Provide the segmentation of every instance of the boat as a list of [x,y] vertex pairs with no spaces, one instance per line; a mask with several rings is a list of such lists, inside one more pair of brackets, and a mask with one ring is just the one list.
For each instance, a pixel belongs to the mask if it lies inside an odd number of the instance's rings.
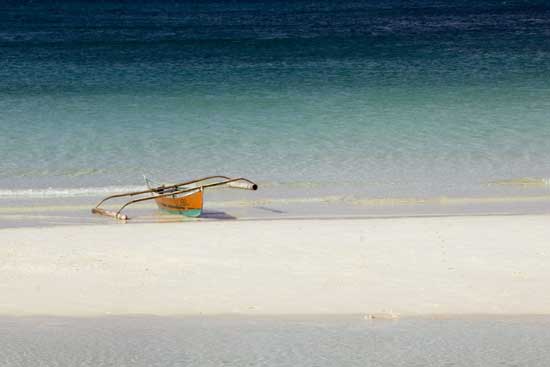
[[[225,187],[231,188],[251,190],[258,190],[258,185],[250,180],[242,177],[238,178],[232,178],[225,176],[216,175],[174,184],[166,185],[156,185],[152,180],[145,178],[146,184],[148,188],[146,190],[115,194],[107,197],[103,199],[92,209],[92,213],[100,215],[112,217],[120,220],[126,220],[130,219],[127,215],[121,212],[128,206],[137,203],[150,200],[154,200],[159,208],[164,211],[175,214],[179,214],[190,217],[199,217],[203,211],[203,205],[204,193],[206,189]],[[107,201],[125,197],[137,197],[121,205],[116,211],[112,211],[99,207]]]

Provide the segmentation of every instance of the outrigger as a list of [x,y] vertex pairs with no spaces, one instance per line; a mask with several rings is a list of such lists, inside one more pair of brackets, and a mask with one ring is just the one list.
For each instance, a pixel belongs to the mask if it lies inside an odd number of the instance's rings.
[[[191,217],[197,217],[202,214],[203,206],[203,195],[205,188],[224,187],[252,190],[257,190],[259,185],[245,178],[232,178],[224,176],[209,176],[202,178],[170,185],[152,186],[153,182],[145,177],[148,190],[116,194],[107,197],[102,200],[92,209],[92,213],[111,217],[121,220],[126,220],[130,218],[121,212],[128,206],[140,202],[151,200],[155,200],[159,208],[172,213],[181,214]],[[111,199],[138,196],[138,198],[128,201],[116,211],[110,211],[99,207],[105,202]],[[140,197],[148,194],[152,196]]]

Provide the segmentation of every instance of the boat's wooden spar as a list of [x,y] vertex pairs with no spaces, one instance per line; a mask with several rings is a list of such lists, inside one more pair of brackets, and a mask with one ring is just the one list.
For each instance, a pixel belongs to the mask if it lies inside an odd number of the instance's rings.
[[[176,195],[189,194],[195,192],[202,191],[207,188],[224,187],[251,190],[257,190],[259,185],[245,178],[231,178],[224,176],[209,176],[198,179],[179,183],[171,185],[164,185],[140,191],[122,193],[109,196],[103,199],[92,209],[92,213],[100,215],[112,217],[116,219],[123,220],[130,219],[126,215],[121,213],[123,209],[132,204],[145,201],[166,197],[175,197]],[[99,207],[106,201],[117,198],[145,195],[146,194],[152,194],[152,196],[143,197],[128,201],[116,211],[110,211]],[[213,180],[219,180],[215,182],[207,183]],[[190,185],[195,185],[192,187],[187,187]],[[182,189],[180,187],[188,186]]]
[[109,216],[117,219],[124,220],[128,219],[128,218],[125,214],[121,214],[116,212],[111,211],[100,208],[93,208],[92,211],[92,213],[101,215],[105,216]]
[[253,183],[247,182],[242,182],[236,181],[238,182],[229,182],[227,185],[228,187],[241,189],[252,190],[257,190],[257,185]]

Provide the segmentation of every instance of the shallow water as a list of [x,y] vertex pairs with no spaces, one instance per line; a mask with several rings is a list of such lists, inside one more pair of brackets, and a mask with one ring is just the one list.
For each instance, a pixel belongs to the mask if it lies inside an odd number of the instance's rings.
[[328,366],[485,366],[547,366],[550,362],[550,317],[469,317],[449,319],[409,318],[394,320],[367,320],[361,316],[259,317],[196,317],[178,318],[141,317],[69,318],[0,318],[0,363],[12,367],[32,366],[149,366]]
[[[271,1],[249,2],[123,2],[115,4],[83,1],[59,3],[5,1],[0,6],[0,159],[0,198],[52,196],[69,197],[140,186],[142,172],[165,182],[217,173],[248,176],[263,183],[258,195],[269,198],[318,197],[346,194],[361,197],[402,197],[543,195],[549,193],[550,161],[548,116],[550,103],[550,6],[538,1],[443,2],[432,0],[415,5],[410,2],[388,0],[329,3],[323,1],[283,3]],[[518,179],[535,177],[535,184],[523,185]],[[511,179],[507,185],[487,183]]]

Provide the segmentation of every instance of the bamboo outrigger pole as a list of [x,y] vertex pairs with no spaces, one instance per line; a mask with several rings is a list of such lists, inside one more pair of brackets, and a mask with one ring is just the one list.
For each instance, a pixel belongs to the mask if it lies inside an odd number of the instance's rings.
[[[251,190],[258,190],[258,185],[250,180],[241,177],[232,179],[225,176],[210,176],[202,178],[166,186],[164,185],[145,190],[111,195],[101,200],[91,211],[95,214],[112,217],[116,219],[123,220],[130,219],[126,215],[121,213],[123,209],[132,204],[155,199],[183,194],[187,194],[199,191],[203,191],[206,188],[225,186],[232,188]],[[143,198],[135,199],[127,202],[119,208],[116,212],[107,210],[100,207],[105,201],[116,198],[141,195],[148,193],[154,194],[152,196]],[[213,179],[222,179],[222,181],[196,186],[191,188],[179,189],[179,187],[194,184]]]

